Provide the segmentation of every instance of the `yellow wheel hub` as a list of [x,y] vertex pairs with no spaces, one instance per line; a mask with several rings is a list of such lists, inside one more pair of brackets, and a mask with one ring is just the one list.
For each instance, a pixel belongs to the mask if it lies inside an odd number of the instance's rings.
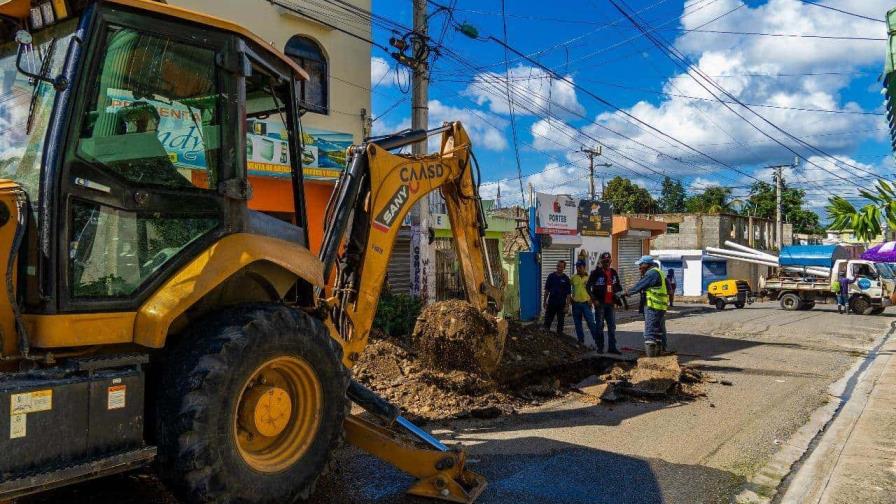
[[245,462],[254,469],[261,472],[279,472],[291,466],[303,456],[316,437],[322,413],[323,399],[322,387],[315,372],[304,359],[290,356],[271,359],[257,368],[243,386],[234,417],[234,432],[238,451]]

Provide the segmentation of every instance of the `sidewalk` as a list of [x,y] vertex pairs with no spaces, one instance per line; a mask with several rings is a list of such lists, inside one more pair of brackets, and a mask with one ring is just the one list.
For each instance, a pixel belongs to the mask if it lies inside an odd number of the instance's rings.
[[780,503],[820,504],[825,503],[896,503],[896,356],[896,335],[883,342],[880,348],[869,355],[867,363],[838,414],[818,440],[813,450],[791,477]]

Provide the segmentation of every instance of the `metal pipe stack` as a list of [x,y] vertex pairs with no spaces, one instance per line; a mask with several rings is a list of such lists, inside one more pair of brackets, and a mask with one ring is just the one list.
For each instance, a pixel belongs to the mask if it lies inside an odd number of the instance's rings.
[[813,266],[808,267],[788,266],[780,266],[778,257],[767,253],[756,250],[746,246],[729,241],[725,241],[725,245],[731,249],[711,247],[706,248],[707,252],[715,256],[727,259],[736,260],[773,267],[778,267],[786,271],[799,273],[821,277],[829,278],[831,274],[829,269]]

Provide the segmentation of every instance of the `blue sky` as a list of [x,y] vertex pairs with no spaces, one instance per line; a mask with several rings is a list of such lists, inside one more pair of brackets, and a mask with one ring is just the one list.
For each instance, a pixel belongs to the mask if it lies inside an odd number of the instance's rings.
[[[441,0],[437,3],[454,7],[449,13],[431,4],[431,35],[448,48],[433,63],[430,101],[432,126],[451,119],[461,119],[471,132],[482,168],[483,196],[493,196],[500,184],[503,201],[511,203],[520,201],[520,187],[506,92],[509,84],[515,116],[522,181],[541,191],[582,195],[587,191],[587,159],[578,149],[604,144],[604,155],[598,161],[614,165],[598,171],[605,176],[624,175],[656,193],[664,174],[681,180],[692,193],[711,185],[729,186],[740,197],[755,180],[772,180],[768,165],[791,163],[795,151],[802,159],[797,169],[784,171],[788,184],[806,189],[813,208],[819,211],[830,194],[852,195],[873,174],[892,176],[893,168],[878,80],[887,43],[882,41],[781,37],[705,32],[715,31],[886,38],[886,25],[792,0],[749,1],[729,0],[629,0],[621,4],[663,43],[672,47],[709,80],[688,76],[681,61],[677,65],[616,10],[609,0],[505,0],[508,44],[551,70],[552,74],[510,52],[510,79],[505,68],[505,48],[493,41],[471,40],[454,29],[464,21],[477,27],[481,38],[502,38],[501,0]],[[410,113],[407,73],[384,51],[374,47],[372,66],[373,111],[376,133],[408,127]],[[867,0],[821,2],[840,9],[881,19],[893,2]],[[411,0],[374,0],[374,12],[410,27]],[[390,30],[374,25],[374,41],[388,45]],[[726,101],[739,101],[751,107],[719,103],[703,86]]]

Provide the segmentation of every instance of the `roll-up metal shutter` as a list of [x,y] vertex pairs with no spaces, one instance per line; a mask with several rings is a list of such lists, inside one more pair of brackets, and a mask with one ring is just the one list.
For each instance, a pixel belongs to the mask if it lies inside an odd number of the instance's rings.
[[411,243],[409,238],[398,237],[394,244],[393,251],[388,264],[388,284],[391,292],[396,293],[410,294],[411,290]]
[[637,238],[621,237],[618,243],[618,258],[617,256],[618,272],[624,289],[628,289],[634,286],[640,279],[639,268],[634,264],[643,254],[643,239]]
[[[572,260],[574,249],[569,247],[552,247],[541,250],[541,287],[543,288],[548,275],[556,270],[556,265],[559,260],[565,260],[567,263],[566,274],[570,275],[573,263]],[[542,290],[542,299],[544,294]],[[541,305],[541,300],[538,301]]]

